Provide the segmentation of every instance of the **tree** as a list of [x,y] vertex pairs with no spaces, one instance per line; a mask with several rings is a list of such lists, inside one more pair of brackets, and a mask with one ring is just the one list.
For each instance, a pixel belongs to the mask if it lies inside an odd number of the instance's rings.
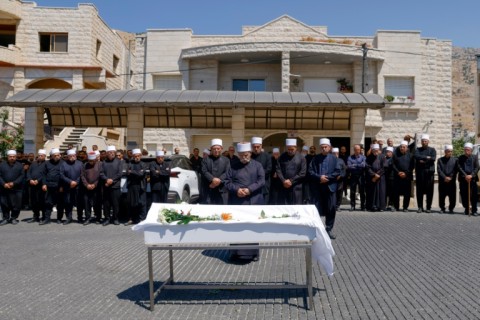
[[453,155],[458,157],[459,156],[463,154],[464,154],[464,144],[468,142],[472,143],[473,145],[475,142],[475,141],[474,137],[461,137],[463,138],[453,140]]
[[8,121],[8,110],[2,110],[0,113],[0,154],[2,158],[6,156],[6,152],[9,150],[23,150],[24,146],[24,124],[15,124]]

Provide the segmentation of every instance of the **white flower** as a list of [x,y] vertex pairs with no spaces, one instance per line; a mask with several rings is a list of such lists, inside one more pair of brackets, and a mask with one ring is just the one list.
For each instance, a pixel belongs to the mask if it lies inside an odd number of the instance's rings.
[[159,209],[157,221],[158,222],[162,224],[169,224],[166,221],[165,217],[161,209],[160,211]]

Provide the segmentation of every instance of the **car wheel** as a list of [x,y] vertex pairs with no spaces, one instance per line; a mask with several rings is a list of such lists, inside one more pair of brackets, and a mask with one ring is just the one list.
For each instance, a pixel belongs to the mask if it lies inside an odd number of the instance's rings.
[[189,203],[190,203],[190,195],[188,190],[186,189],[184,189],[182,193],[182,202]]

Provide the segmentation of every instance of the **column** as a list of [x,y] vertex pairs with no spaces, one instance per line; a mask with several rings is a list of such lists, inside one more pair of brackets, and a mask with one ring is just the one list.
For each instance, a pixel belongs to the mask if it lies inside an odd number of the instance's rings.
[[244,141],[245,137],[245,108],[241,107],[236,107],[233,109],[232,118],[232,139],[234,143],[236,143]]
[[353,151],[353,145],[358,144],[363,144],[365,137],[365,127],[366,109],[362,109],[358,108],[359,109],[352,109],[350,117],[350,125],[351,127],[350,136],[351,154]]
[[139,107],[133,108],[127,108],[127,134],[126,132],[127,140],[127,149],[143,148],[143,141],[144,119],[144,113],[143,108]]
[[32,153],[37,154],[38,149],[42,148],[44,144],[43,137],[44,129],[43,108],[39,107],[29,107],[25,109],[25,120],[24,143],[24,153]]
[[281,62],[282,74],[281,79],[282,77],[282,85],[281,83],[282,88],[282,92],[290,92],[290,52],[285,51],[283,52],[282,53],[282,58]]

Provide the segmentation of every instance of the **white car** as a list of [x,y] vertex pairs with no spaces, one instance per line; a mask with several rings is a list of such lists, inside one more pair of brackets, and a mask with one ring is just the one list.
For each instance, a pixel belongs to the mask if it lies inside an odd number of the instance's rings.
[[180,201],[188,203],[196,202],[199,197],[199,183],[197,173],[192,168],[190,160],[185,155],[172,155],[164,160],[170,163],[170,185],[168,195],[168,202],[172,203],[176,203]]

